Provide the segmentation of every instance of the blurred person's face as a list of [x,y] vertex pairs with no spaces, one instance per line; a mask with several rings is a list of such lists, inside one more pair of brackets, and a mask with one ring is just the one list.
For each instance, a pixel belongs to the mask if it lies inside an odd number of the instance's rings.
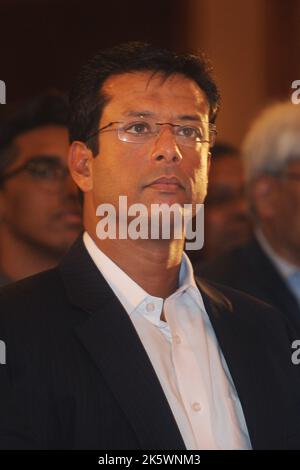
[[247,211],[242,163],[236,155],[227,155],[216,158],[216,160],[212,157],[211,167],[209,176],[207,196],[205,202],[205,236],[203,253],[206,260],[218,256],[240,244],[246,242],[249,238],[251,234],[251,227]]
[[81,228],[81,211],[76,187],[68,174],[60,178],[54,177],[60,170],[65,171],[68,148],[68,137],[66,127],[50,125],[41,127],[22,133],[15,139],[16,157],[9,167],[5,169],[5,174],[9,174],[28,163],[28,169],[18,172],[9,178],[5,179],[0,190],[0,230],[6,230],[6,235],[23,242],[30,248],[36,249],[54,256],[60,256],[67,250],[79,233]]
[[280,177],[268,176],[262,176],[255,184],[253,193],[255,198],[255,204],[264,234],[275,251],[280,255],[292,263],[300,265],[300,161],[295,161],[288,164],[286,168]]

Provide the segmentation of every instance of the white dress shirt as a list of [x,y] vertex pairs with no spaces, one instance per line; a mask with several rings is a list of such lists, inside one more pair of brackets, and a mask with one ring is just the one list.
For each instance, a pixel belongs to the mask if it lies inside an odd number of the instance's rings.
[[[166,299],[151,296],[144,290],[99,249],[89,235],[85,232],[83,238],[86,248],[94,262],[122,304],[134,326],[152,364],[176,421],[187,449],[191,450],[212,449],[252,449],[243,412],[234,384],[203,303],[203,299],[194,279],[192,266],[188,258],[184,253],[179,276],[179,288]],[[159,320],[163,309],[167,322]]]

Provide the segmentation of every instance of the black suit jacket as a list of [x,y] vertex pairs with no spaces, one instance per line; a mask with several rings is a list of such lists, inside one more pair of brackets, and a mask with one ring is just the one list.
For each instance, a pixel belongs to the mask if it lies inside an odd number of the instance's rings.
[[[3,288],[0,297],[0,338],[6,342],[6,365],[0,365],[0,448],[87,449],[184,449],[184,444],[172,413],[150,361],[126,312],[92,261],[80,239],[73,247],[59,267]],[[214,287],[199,281],[202,295],[235,384],[244,412],[253,448],[258,449],[280,449],[300,447],[299,404],[299,384],[290,359],[291,353],[281,316],[269,307],[230,289]]]
[[196,270],[198,274],[210,280],[241,290],[266,302],[275,307],[284,314],[289,324],[289,330],[291,338],[300,339],[300,309],[295,297],[270,260],[261,248],[255,238],[248,243],[234,249],[215,261],[203,266]]

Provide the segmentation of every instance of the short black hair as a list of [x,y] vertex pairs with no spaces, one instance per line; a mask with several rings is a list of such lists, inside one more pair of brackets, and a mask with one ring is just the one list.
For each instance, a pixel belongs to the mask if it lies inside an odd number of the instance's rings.
[[220,96],[216,85],[211,75],[211,67],[204,55],[196,55],[188,53],[180,54],[145,43],[135,42],[128,42],[105,50],[92,57],[82,69],[73,85],[70,95],[70,108],[69,131],[70,141],[78,140],[87,143],[96,156],[98,152],[98,138],[92,138],[87,142],[89,136],[97,131],[103,108],[110,98],[103,94],[102,86],[110,76],[139,71],[150,71],[154,74],[161,74],[166,77],[176,74],[181,74],[194,81],[206,94],[210,108],[210,122],[214,122],[218,111]]
[[14,141],[19,135],[36,128],[51,125],[67,126],[69,109],[68,104],[68,99],[66,95],[56,90],[48,90],[25,101],[15,104],[6,112],[1,113],[0,132],[0,178],[18,155],[18,150],[14,145]]
[[211,153],[214,159],[218,158],[222,158],[224,156],[229,156],[227,155],[234,156],[238,156],[239,152],[238,148],[226,142],[221,141],[217,141],[211,150]]

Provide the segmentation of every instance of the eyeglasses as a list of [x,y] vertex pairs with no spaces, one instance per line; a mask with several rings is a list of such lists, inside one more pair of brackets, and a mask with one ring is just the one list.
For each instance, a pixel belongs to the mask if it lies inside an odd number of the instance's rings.
[[296,181],[300,181],[300,174],[296,173],[285,173],[284,176],[286,178],[291,179]]
[[7,180],[14,177],[23,172],[29,174],[32,179],[36,182],[45,186],[51,189],[55,189],[61,182],[65,180],[69,173],[67,166],[63,165],[58,157],[52,156],[44,156],[42,155],[33,157],[25,163],[12,171],[5,174],[0,177],[0,184]]
[[[116,131],[119,140],[129,143],[145,143],[158,136],[160,132],[161,126],[167,125],[171,127],[174,136],[177,144],[195,148],[200,143],[208,143],[211,148],[214,144],[217,132],[214,124],[203,121],[197,126],[189,125],[182,125],[171,123],[159,123],[142,120],[139,121],[132,121],[128,122],[116,121],[110,123],[88,136],[86,142],[98,133],[113,131]],[[122,124],[112,129],[110,127],[116,124]]]

